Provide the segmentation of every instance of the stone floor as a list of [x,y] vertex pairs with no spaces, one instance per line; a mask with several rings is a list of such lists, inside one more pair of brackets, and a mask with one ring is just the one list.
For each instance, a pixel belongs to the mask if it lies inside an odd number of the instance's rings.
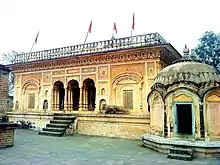
[[190,162],[175,160],[166,159],[166,155],[161,154],[145,148],[141,147],[140,148],[141,142],[137,141],[133,141],[118,139],[98,137],[94,137],[82,136],[77,135],[66,137],[57,137],[39,136],[36,132],[24,130],[16,130],[15,146],[11,148],[1,149],[0,152],[0,165],[120,165],[158,165],[191,165],[189,164],[198,165],[220,165],[220,159],[196,159]]

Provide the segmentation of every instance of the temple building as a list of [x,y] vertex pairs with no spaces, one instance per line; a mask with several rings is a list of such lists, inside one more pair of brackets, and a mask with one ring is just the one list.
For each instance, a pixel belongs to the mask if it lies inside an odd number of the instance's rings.
[[[78,123],[77,122],[78,133],[129,138],[139,138],[140,135],[148,131],[150,127],[150,117],[147,100],[147,96],[150,92],[150,88],[156,75],[165,67],[181,57],[177,50],[157,33],[121,38],[79,45],[65,47],[16,55],[15,64],[9,65],[15,75],[14,105],[13,112],[9,113],[10,119],[15,121],[20,119],[33,121],[42,129],[52,118],[55,113],[76,114]],[[103,114],[102,111],[105,104],[120,106],[127,110],[128,114]],[[110,122],[109,115],[112,117]]]
[[[186,153],[186,157],[183,159],[187,159],[187,153],[190,160],[192,157],[194,151],[199,156],[209,156],[220,157],[220,80],[220,76],[213,67],[199,62],[195,57],[189,54],[189,49],[185,46],[182,59],[177,61],[161,70],[157,75],[152,84],[151,91],[149,94],[147,99],[149,107],[148,111],[150,112],[150,132],[142,137],[145,146],[152,148],[158,151],[166,153],[171,151],[169,157],[177,157],[176,155],[179,151],[179,158],[183,157],[184,152]],[[173,147],[182,147],[182,149],[173,149]]]

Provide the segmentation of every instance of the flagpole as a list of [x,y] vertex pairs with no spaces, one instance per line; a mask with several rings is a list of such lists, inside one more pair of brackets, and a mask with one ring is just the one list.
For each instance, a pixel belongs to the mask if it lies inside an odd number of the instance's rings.
[[30,54],[31,53],[33,48],[35,44],[35,41],[34,41],[30,50]]
[[114,36],[114,29],[113,27],[112,34],[112,39],[116,38]]
[[82,55],[85,45],[85,44],[87,40],[89,31],[88,31],[85,38],[82,50],[81,49],[81,53]]

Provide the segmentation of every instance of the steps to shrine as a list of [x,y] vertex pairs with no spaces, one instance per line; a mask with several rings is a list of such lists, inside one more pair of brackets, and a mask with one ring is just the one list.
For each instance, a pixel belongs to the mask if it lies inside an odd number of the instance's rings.
[[76,117],[74,115],[70,114],[62,114],[56,113],[58,114],[54,114],[53,120],[50,121],[50,124],[47,124],[45,128],[41,129],[43,130],[39,132],[39,135],[56,136],[63,136],[65,134],[66,130],[70,125],[71,124],[75,121]]
[[185,148],[174,147],[170,149],[170,152],[167,156],[167,158],[172,159],[184,160],[189,161],[193,160],[195,157],[194,155],[195,151],[193,149]]

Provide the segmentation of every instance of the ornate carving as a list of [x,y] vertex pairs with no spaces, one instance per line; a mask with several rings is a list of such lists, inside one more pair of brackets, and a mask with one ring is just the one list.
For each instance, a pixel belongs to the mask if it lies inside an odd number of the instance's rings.
[[111,68],[111,78],[112,78],[120,73],[129,73],[127,72],[134,73],[138,73],[138,74],[143,76],[145,72],[145,67],[144,63],[135,63],[133,64],[128,64],[116,65],[112,65]]
[[78,75],[74,75],[76,76],[68,76],[67,79],[67,83],[72,80],[78,80],[76,81],[80,82],[80,76]]
[[65,83],[65,77],[53,77],[52,81],[53,85],[56,81],[61,81],[64,85]]
[[26,89],[31,90],[37,90],[38,93],[40,89],[40,82],[36,79],[32,78],[27,80],[23,83],[22,88],[23,93],[24,93]]
[[100,80],[104,80],[108,79],[108,66],[99,66],[98,69],[98,79]]
[[154,62],[147,62],[147,76],[150,77],[155,77],[155,66]]
[[85,73],[96,72],[96,67],[91,67],[89,68],[83,68],[81,69],[82,73]]
[[188,96],[184,94],[181,94],[173,98],[173,101],[193,101],[192,97]]
[[51,83],[51,72],[49,71],[47,72],[43,72],[43,83]]
[[214,94],[210,96],[207,98],[207,101],[220,102],[220,95],[216,95]]
[[73,69],[69,69],[67,70],[67,74],[76,74],[80,73],[80,69],[79,68],[75,68]]
[[[162,47],[159,47],[155,48],[137,48],[134,50],[124,51],[120,51],[120,53],[116,52],[112,53],[113,52],[106,52],[102,54],[95,54],[91,56],[88,55],[82,56],[81,55],[79,59],[74,56],[67,58],[62,58],[56,59],[52,61],[43,61],[38,63],[34,63],[16,64],[10,67],[16,72],[39,71],[37,70],[48,70],[62,68],[66,68],[74,66],[83,66],[95,64],[100,64],[98,65],[109,63],[115,63],[129,61],[137,61],[145,59],[158,58],[160,57],[161,50],[163,49]],[[70,70],[67,74],[72,74]]]
[[65,70],[63,69],[63,70],[54,71],[53,70],[52,75],[64,75],[65,74]]
[[34,79],[38,81],[39,82],[41,82],[42,74],[43,73],[31,73],[27,74],[22,74],[22,84],[24,84],[24,82],[30,79]]
[[86,75],[83,75],[82,78],[82,83],[85,79],[89,78],[93,80],[95,83],[96,81],[96,74],[90,74]]

